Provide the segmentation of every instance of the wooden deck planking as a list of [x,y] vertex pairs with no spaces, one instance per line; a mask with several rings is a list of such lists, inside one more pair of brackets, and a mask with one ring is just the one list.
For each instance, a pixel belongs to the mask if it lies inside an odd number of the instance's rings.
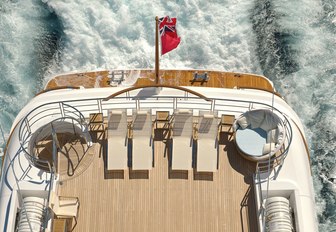
[[[130,177],[141,177],[137,174],[131,175],[133,171],[125,170],[124,179],[113,179],[111,174],[104,174],[104,156],[99,156],[99,143],[95,147],[96,153],[91,165],[80,175],[63,182],[60,186],[60,195],[80,197],[80,205],[78,223],[74,231],[256,231],[256,220],[253,191],[249,191],[252,179],[251,174],[254,167],[252,163],[241,158],[237,152],[232,141],[227,139],[227,134],[222,134],[225,138],[221,140],[220,151],[220,166],[218,172],[213,174],[213,180],[209,180],[211,175],[202,175],[194,176],[193,170],[188,172],[188,179],[168,177],[184,176],[175,173],[175,175],[169,174],[168,161],[169,156],[164,154],[165,144],[160,141],[155,141],[155,166],[149,173],[149,179],[131,179]],[[246,200],[246,194],[248,207],[242,206]]]
[[[176,86],[197,86],[206,87],[229,88],[252,88],[261,89],[272,92],[274,87],[264,78],[258,75],[213,71],[207,71],[209,78],[207,82],[191,82],[196,71],[200,74],[206,72],[203,70],[160,70],[160,84],[166,84]],[[46,89],[50,90],[54,88],[66,86],[72,86],[76,87],[83,86],[86,88],[103,87],[110,87],[109,82],[108,71],[99,71],[95,72],[91,72],[72,74],[63,75],[55,77],[46,85]],[[153,70],[141,70],[139,73],[139,77],[134,86],[154,85],[155,81],[155,74]],[[129,71],[125,71],[125,76],[129,75]]]
[[[237,152],[232,141],[223,139],[220,149],[220,162],[218,171],[212,175],[194,175],[193,171],[189,171],[187,179],[183,179],[185,173],[170,172],[168,166],[168,155],[164,156],[165,144],[161,141],[155,141],[155,167],[149,173],[149,179],[141,179],[142,174],[126,170],[123,179],[116,178],[121,174],[104,173],[104,155],[99,155],[100,144],[96,144],[94,157],[89,159],[83,159],[82,168],[80,164],[74,177],[68,178],[62,174],[63,181],[60,187],[60,195],[78,196],[81,204],[79,212],[78,224],[74,231],[256,231],[256,220],[253,189],[251,191],[253,164],[243,159]],[[178,86],[192,86],[230,88],[253,88],[273,91],[271,84],[262,77],[254,75],[223,72],[208,71],[209,81],[191,83],[195,70],[160,70],[160,83]],[[58,76],[51,80],[46,87],[47,90],[62,86],[82,86],[86,88],[103,87],[110,87],[109,82],[108,71],[99,71]],[[153,70],[141,70],[140,77],[134,86],[154,85],[155,75]],[[64,159],[60,160],[61,166],[65,166]],[[201,74],[205,71],[197,71]]]

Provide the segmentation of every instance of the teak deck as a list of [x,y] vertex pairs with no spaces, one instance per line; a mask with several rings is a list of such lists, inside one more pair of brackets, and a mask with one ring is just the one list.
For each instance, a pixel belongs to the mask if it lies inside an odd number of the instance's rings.
[[[241,157],[236,150],[231,134],[224,130],[221,134],[219,149],[219,167],[216,173],[196,173],[195,169],[188,172],[176,172],[171,170],[171,156],[176,154],[171,154],[169,142],[158,137],[154,143],[154,166],[152,170],[143,172],[136,172],[129,169],[122,172],[106,172],[106,139],[100,139],[88,150],[89,159],[82,158],[82,164],[77,162],[78,171],[75,170],[71,177],[65,176],[67,172],[62,171],[58,194],[62,196],[74,196],[79,198],[80,204],[78,219],[78,223],[74,231],[257,231],[257,220],[252,177],[255,167],[253,163]],[[207,81],[192,81],[196,71],[204,76],[205,71],[189,70],[160,70],[159,84],[178,86],[191,86],[229,88],[253,88],[273,92],[273,87],[268,80],[260,76],[225,72],[207,71]],[[66,87],[77,87],[82,86],[86,88],[105,87],[111,87],[112,78],[111,71],[99,71],[64,75],[56,77],[47,84],[45,91]],[[153,70],[134,70],[114,73],[118,78],[122,77],[127,78],[135,75],[137,79],[133,86],[143,86],[155,84],[155,74]],[[102,132],[98,132],[98,137],[102,138]],[[64,166],[64,158],[60,164]],[[194,154],[193,161],[197,160]]]
[[256,224],[256,211],[252,181],[252,174],[255,168],[254,164],[242,158],[237,151],[231,135],[228,131],[223,131],[220,136],[219,157],[219,168],[217,172],[200,174],[194,171],[184,172],[172,172],[169,167],[171,156],[169,149],[169,142],[156,139],[154,146],[155,166],[148,172],[135,172],[130,169],[120,172],[107,172],[105,167],[106,143],[104,139],[98,140],[94,147],[95,153],[90,165],[83,161],[87,168],[78,175],[62,182],[59,187],[59,196],[74,196],[79,197],[80,203],[78,218],[78,223],[74,231],[257,231]]
[[[226,72],[199,70],[160,70],[159,77],[159,83],[161,84],[177,86],[196,86],[207,87],[230,88],[248,88],[261,89],[272,93],[274,90],[271,84],[268,80],[261,76],[249,74]],[[45,89],[50,90],[61,87],[77,87],[82,86],[86,88],[103,87],[111,87],[111,74],[107,71],[98,71],[96,72],[91,72],[71,74],[58,76],[49,81]],[[134,85],[135,86],[143,86],[155,84],[155,74],[153,70],[135,70],[131,71],[124,71],[124,78],[126,79],[130,76],[138,78]],[[192,81],[195,73],[203,74],[207,71],[208,81]],[[120,78],[121,74],[117,70],[118,74]]]

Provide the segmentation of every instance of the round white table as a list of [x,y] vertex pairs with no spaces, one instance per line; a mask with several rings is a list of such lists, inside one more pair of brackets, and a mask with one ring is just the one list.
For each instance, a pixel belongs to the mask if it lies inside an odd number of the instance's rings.
[[235,137],[235,141],[238,148],[241,152],[248,156],[251,156],[251,158],[255,157],[259,157],[263,155],[262,151],[265,144],[266,144],[267,132],[260,128],[256,128],[252,129],[248,127],[244,129],[239,128],[236,132]]

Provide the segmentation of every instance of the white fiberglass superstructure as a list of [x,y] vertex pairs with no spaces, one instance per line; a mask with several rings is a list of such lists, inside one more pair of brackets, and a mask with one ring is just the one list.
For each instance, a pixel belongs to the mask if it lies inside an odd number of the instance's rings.
[[[102,149],[104,158],[100,162],[104,174],[105,188],[118,181],[118,187],[128,191],[124,185],[129,180],[137,183],[145,180],[145,185],[156,178],[158,170],[161,178],[167,179],[168,187],[157,181],[153,185],[153,192],[143,193],[161,197],[164,191],[157,193],[157,188],[168,189],[170,196],[179,189],[169,189],[169,186],[178,182],[180,189],[183,184],[180,179],[186,180],[192,188],[200,187],[211,191],[222,177],[224,155],[229,157],[229,166],[241,176],[252,179],[248,182],[253,200],[246,202],[247,216],[233,217],[234,220],[216,220],[217,227],[197,227],[199,229],[216,228],[215,230],[222,231],[231,227],[231,231],[248,228],[253,232],[255,227],[259,231],[277,231],[276,228],[282,228],[283,231],[317,231],[317,225],[308,150],[300,120],[284,99],[273,91],[267,91],[258,87],[240,87],[236,81],[233,88],[217,85],[216,83],[209,86],[214,73],[195,74],[191,80],[187,78],[184,84],[168,84],[123,86],[129,77],[133,79],[134,75],[128,75],[122,71],[112,76],[122,75],[116,82],[108,71],[109,87],[99,87],[94,80],[96,88],[78,87],[78,88],[60,88],[37,95],[21,110],[13,124],[5,153],[2,170],[0,192],[0,227],[4,231],[60,231],[56,225],[65,225],[61,228],[83,231],[83,228],[105,228],[99,226],[107,221],[91,222],[96,225],[87,226],[90,214],[86,213],[101,207],[99,199],[93,200],[88,205],[84,195],[72,195],[62,199],[63,193],[71,190],[65,189],[68,182],[77,180],[94,168],[92,163],[99,156],[95,152]],[[190,222],[179,222],[172,213],[179,209],[179,205],[167,210],[164,219],[149,220],[156,208],[165,207],[145,198],[143,201],[142,209],[136,207],[136,203],[130,215],[117,207],[110,211],[120,211],[131,217],[135,211],[146,211],[136,222],[140,231],[145,228],[140,221],[146,221],[148,231],[163,223],[163,230],[168,228],[181,228],[182,223],[185,231],[196,229],[190,225],[198,221],[191,216]],[[177,146],[179,138],[177,132],[171,133],[179,125],[177,114],[190,114],[190,155],[188,159],[176,158],[181,150]],[[125,144],[117,145],[122,147],[119,152],[125,150],[125,160],[112,157],[114,150],[105,148],[116,143],[116,138],[112,136],[120,127],[115,127],[112,115],[125,115]],[[220,199],[229,199],[234,195],[225,195],[225,192],[219,193],[218,198],[207,200],[197,191],[197,203],[203,205],[204,211],[209,210],[211,216],[221,213],[223,207],[208,210]],[[199,147],[207,144],[206,139],[201,141],[202,123],[217,118],[213,142],[215,146]],[[153,133],[139,137],[135,123],[138,115],[149,115],[149,126]],[[163,162],[169,173],[167,177],[162,177],[159,162],[166,159],[166,155],[160,155],[160,139],[155,139],[159,130],[167,131],[162,140],[164,145],[162,153],[169,153],[167,162]],[[244,144],[248,141],[254,146],[258,143],[253,141],[255,137],[249,137],[253,132],[263,143],[259,154],[248,154],[244,149],[248,149],[251,144]],[[197,168],[207,156],[202,156],[201,151],[215,149],[215,154],[212,158],[217,165],[203,165],[201,171]],[[135,159],[135,149],[145,150],[146,141],[149,141],[153,154]],[[114,229],[130,228],[121,220],[110,215],[116,226]],[[100,198],[99,189],[89,189],[82,185],[82,191],[90,191],[90,197]],[[180,172],[187,173],[186,178],[173,178],[171,173],[177,166]],[[108,160],[124,163],[115,170],[109,170]],[[238,166],[246,162],[251,165],[253,171],[247,173]],[[244,207],[240,204],[236,206],[228,206],[226,210],[232,210],[232,216]],[[195,212],[194,202],[190,202],[190,215],[202,215],[203,212]],[[106,178],[113,171],[122,171],[121,177]],[[146,177],[133,177],[139,174],[135,168],[146,172]],[[272,115],[276,119],[276,126],[270,126],[272,119],[265,115]],[[239,164],[234,164],[230,157],[239,157]],[[197,177],[206,173],[211,178],[203,178],[201,181]],[[237,137],[240,129],[244,134],[240,141]],[[96,78],[104,79],[104,74],[96,73]],[[167,79],[176,74],[166,72]],[[149,200],[150,209],[147,212],[146,199]],[[114,191],[114,197],[118,196],[116,188],[107,191]],[[237,74],[224,74],[238,79]],[[253,79],[255,77],[247,74],[239,74]],[[144,138],[145,143],[134,143]],[[181,196],[181,201],[192,201]],[[77,191],[80,186],[71,185]],[[226,191],[235,192],[237,190],[233,188]],[[174,164],[182,159],[186,162]],[[123,197],[123,201],[133,201]],[[76,161],[71,157],[76,154]],[[213,224],[212,218],[207,222]],[[187,76],[183,71],[179,74]],[[266,78],[261,78],[270,84]],[[162,129],[158,123],[163,123]],[[150,159],[144,162],[140,159]],[[252,116],[253,112],[260,112]],[[163,119],[159,117],[166,114]],[[224,75],[222,81],[226,80]]]

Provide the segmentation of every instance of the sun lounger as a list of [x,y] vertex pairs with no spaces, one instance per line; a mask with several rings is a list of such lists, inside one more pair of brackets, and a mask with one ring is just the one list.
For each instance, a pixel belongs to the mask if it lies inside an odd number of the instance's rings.
[[192,170],[192,133],[193,127],[192,114],[192,110],[181,110],[181,109],[174,112],[173,130],[172,153],[172,170]]
[[107,163],[107,170],[122,170],[127,168],[127,118],[125,110],[114,110],[110,111],[109,110],[108,125],[107,138],[108,142]]
[[151,115],[149,111],[134,111],[133,113],[132,136],[133,136],[132,141],[132,170],[148,170],[152,169],[153,163],[153,157],[152,134],[152,122]]
[[219,119],[216,117],[216,113],[200,111],[200,117],[198,125],[197,142],[197,155],[196,168],[197,172],[213,172],[217,170],[218,156],[217,140]]

